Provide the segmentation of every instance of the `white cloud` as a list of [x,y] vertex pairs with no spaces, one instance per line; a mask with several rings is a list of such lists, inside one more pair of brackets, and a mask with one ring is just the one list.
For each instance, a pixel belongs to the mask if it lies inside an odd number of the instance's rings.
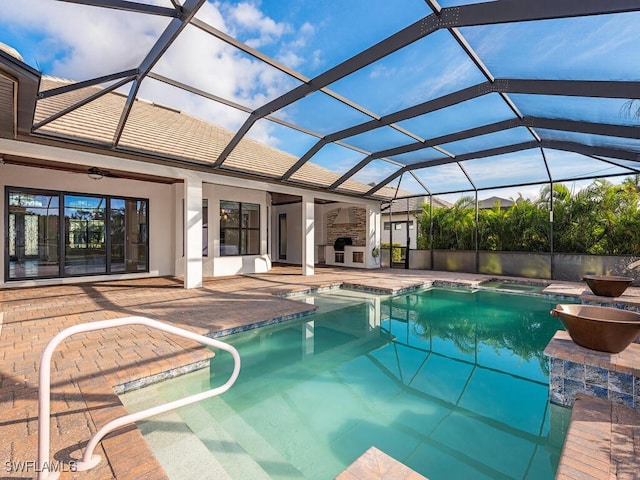
[[45,73],[77,80],[82,80],[135,67],[144,57],[154,43],[155,39],[163,30],[168,20],[160,17],[112,10],[108,9],[40,0],[30,0],[27,7],[21,2],[7,2],[3,7],[3,13],[10,17],[14,28],[21,27],[31,32],[38,41],[36,59],[38,63],[52,65]]
[[290,31],[291,27],[285,23],[276,22],[272,19],[264,15],[254,4],[243,2],[236,5],[218,4],[218,8],[222,10],[228,20],[228,23],[233,24],[235,33],[244,38],[244,42],[251,47],[256,48],[273,43],[280,38],[286,33]]
[[[38,42],[33,48],[38,52],[37,61],[46,68],[43,73],[79,81],[137,67],[148,53],[171,20],[163,17],[47,0],[29,0],[27,8],[22,2],[6,2],[2,13],[11,19],[11,29]],[[296,84],[290,77],[192,26],[187,26],[156,65],[153,71],[253,109],[280,95]],[[253,4],[244,2],[231,7],[218,3],[206,2],[197,14],[197,18],[223,31],[233,35],[241,31],[253,35],[254,46],[273,42],[292,30],[290,26],[277,22],[266,16]],[[150,80],[144,80],[140,92],[140,97],[160,104],[164,104],[232,129],[238,128],[246,117],[246,113]],[[276,141],[270,134],[269,121],[250,130],[250,136],[273,145]],[[287,59],[297,65],[303,60],[290,50]],[[309,25],[303,25],[301,31],[308,34],[314,29]],[[156,0],[157,4],[166,6],[167,2]]]
[[317,49],[312,52],[310,65],[313,70],[319,69],[322,66],[326,63],[322,50],[318,49]]
[[380,64],[376,64],[372,69],[369,75],[371,79],[382,78],[392,78],[398,75],[398,71],[397,68],[393,67],[390,68]]
[[305,57],[298,55],[295,51],[289,50],[277,56],[277,61],[293,69],[295,69],[305,63]]
[[366,184],[379,183],[387,177],[395,172],[400,168],[397,165],[391,164],[383,160],[374,160],[355,174],[353,178],[358,181]]

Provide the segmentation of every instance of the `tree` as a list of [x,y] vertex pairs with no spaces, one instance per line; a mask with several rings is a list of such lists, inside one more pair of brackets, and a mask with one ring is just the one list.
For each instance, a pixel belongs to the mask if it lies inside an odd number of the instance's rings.
[[[448,208],[434,208],[431,213],[429,205],[423,205],[423,211],[418,221],[419,227],[419,245],[425,248],[444,249],[467,250],[475,248],[475,203],[473,197],[463,197],[452,206]],[[433,245],[431,245],[430,238],[431,226],[429,222],[431,217],[433,225]]]
[[626,101],[621,108],[621,113],[626,116],[633,119],[633,120],[640,121],[640,99],[631,99]]
[[[534,201],[519,196],[508,209],[504,209],[498,204],[478,212],[479,249],[490,251],[514,251],[543,252],[550,251],[550,234],[549,210],[553,198],[554,222],[554,252],[592,254],[640,254],[640,174],[626,178],[622,183],[615,185],[606,180],[597,179],[584,189],[574,192],[562,184],[547,185],[541,188],[538,199]],[[450,208],[445,207],[435,208],[431,211],[429,205],[423,205],[423,212],[418,221],[418,248],[469,250],[475,249],[475,203],[472,197],[463,197]],[[430,237],[430,217],[433,223],[433,246]]]

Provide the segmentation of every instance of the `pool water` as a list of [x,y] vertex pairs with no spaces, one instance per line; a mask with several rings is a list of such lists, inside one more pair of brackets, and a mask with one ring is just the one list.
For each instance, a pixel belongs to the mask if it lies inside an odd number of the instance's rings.
[[[296,321],[224,337],[239,350],[243,365],[237,382],[226,394],[138,424],[170,478],[303,479],[332,479],[373,445],[430,479],[554,479],[570,411],[548,403],[548,363],[542,352],[561,323],[549,314],[556,302],[542,297],[482,291],[434,289],[394,297],[353,294],[343,291],[306,297],[306,301],[318,304],[320,313]],[[230,356],[222,351],[211,361],[211,368],[121,396],[131,412],[225,383],[231,368]]]

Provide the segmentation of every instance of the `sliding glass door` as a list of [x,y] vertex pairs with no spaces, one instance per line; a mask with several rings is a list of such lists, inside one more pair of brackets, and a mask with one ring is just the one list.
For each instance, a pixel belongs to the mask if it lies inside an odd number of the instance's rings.
[[8,187],[6,191],[7,207],[5,225],[9,237],[5,254],[7,268],[5,274],[6,280],[36,278],[44,278],[148,271],[148,200],[55,192],[44,192]]
[[59,196],[35,192],[14,192],[9,192],[7,204],[8,210],[6,230],[8,234],[8,278],[22,278],[58,276],[60,268],[59,231]]

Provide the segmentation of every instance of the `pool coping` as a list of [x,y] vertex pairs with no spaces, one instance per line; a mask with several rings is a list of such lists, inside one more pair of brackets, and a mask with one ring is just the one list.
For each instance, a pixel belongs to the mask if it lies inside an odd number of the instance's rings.
[[426,477],[418,473],[374,446],[372,446],[359,457],[341,473],[334,480],[428,480]]

